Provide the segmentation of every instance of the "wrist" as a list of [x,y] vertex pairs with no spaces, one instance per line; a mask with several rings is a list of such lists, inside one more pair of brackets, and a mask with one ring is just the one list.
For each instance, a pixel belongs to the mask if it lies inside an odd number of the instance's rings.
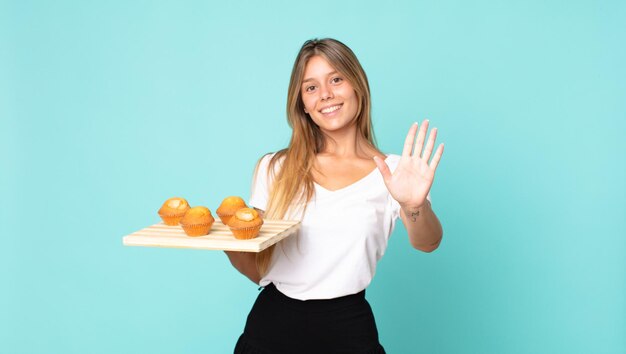
[[401,204],[400,206],[402,211],[407,218],[408,219],[415,222],[425,211],[429,205],[428,201],[424,201],[426,202],[420,205],[413,205]]
[[421,210],[425,208],[428,204],[428,201],[426,201],[422,204],[406,204],[400,203],[400,205],[401,209],[406,211],[415,210]]

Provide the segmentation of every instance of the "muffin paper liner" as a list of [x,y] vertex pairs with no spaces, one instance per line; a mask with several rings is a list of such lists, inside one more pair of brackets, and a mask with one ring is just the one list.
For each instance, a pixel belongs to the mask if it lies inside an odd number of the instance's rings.
[[234,213],[232,214],[225,214],[217,213],[218,216],[224,225],[228,225],[228,223],[230,220],[234,215]]
[[188,236],[194,237],[208,235],[213,224],[213,222],[209,223],[201,224],[180,224],[184,231]]
[[183,210],[175,212],[171,212],[163,211],[159,210],[159,215],[165,224],[165,225],[174,226],[178,225],[183,217],[187,211],[188,210]]
[[251,239],[257,237],[260,231],[262,225],[257,225],[259,226],[238,228],[230,227],[230,229],[236,239]]
[[185,213],[183,212],[179,214],[164,214],[160,212],[159,211],[159,215],[165,224],[170,226],[174,226],[178,225]]

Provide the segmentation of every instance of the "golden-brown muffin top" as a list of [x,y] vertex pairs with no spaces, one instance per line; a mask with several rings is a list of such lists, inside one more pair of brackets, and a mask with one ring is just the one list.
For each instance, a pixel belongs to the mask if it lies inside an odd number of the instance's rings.
[[162,206],[160,210],[162,212],[185,212],[188,208],[189,210],[190,206],[186,199],[178,197],[174,197],[166,200]]
[[229,226],[234,227],[251,227],[258,226],[263,224],[263,220],[259,214],[255,209],[249,208],[242,208],[237,210],[234,216],[229,220]]
[[240,220],[245,221],[250,221],[254,219],[259,217],[259,216],[258,212],[254,209],[250,208],[243,208],[241,209],[240,209],[235,213],[235,217]]
[[214,219],[209,209],[203,206],[197,206],[189,209],[182,218],[181,223],[188,224],[196,224],[213,223]]
[[239,209],[247,207],[244,200],[237,196],[229,196],[223,200],[221,204],[216,211],[218,215],[231,215],[235,213]]

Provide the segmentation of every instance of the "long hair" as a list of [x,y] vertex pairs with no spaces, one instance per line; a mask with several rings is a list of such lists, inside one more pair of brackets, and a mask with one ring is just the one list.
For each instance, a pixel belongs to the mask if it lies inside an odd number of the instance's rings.
[[[264,216],[269,219],[282,219],[288,216],[293,217],[293,210],[299,210],[303,213],[306,205],[314,194],[314,182],[312,174],[316,155],[322,151],[327,143],[322,132],[305,111],[301,90],[305,68],[309,60],[314,56],[321,56],[351,84],[358,98],[356,121],[358,138],[377,151],[371,120],[371,112],[370,89],[366,74],[352,50],[338,40],[327,38],[308,40],[302,46],[297,56],[292,70],[288,89],[287,104],[287,120],[293,132],[288,147],[277,152],[270,160],[268,171],[268,180],[273,180],[269,193],[269,199]],[[266,273],[274,246],[258,254],[256,259],[257,267],[262,276]],[[281,165],[279,169],[275,169],[277,164]]]

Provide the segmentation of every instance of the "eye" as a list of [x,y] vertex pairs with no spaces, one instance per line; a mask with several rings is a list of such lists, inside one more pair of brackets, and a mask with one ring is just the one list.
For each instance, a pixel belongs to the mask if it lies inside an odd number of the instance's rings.
[[335,84],[339,83],[343,81],[343,78],[339,77],[334,77],[331,79],[331,83]]
[[312,92],[315,88],[316,87],[312,85],[310,86],[306,86],[305,89],[306,92]]

